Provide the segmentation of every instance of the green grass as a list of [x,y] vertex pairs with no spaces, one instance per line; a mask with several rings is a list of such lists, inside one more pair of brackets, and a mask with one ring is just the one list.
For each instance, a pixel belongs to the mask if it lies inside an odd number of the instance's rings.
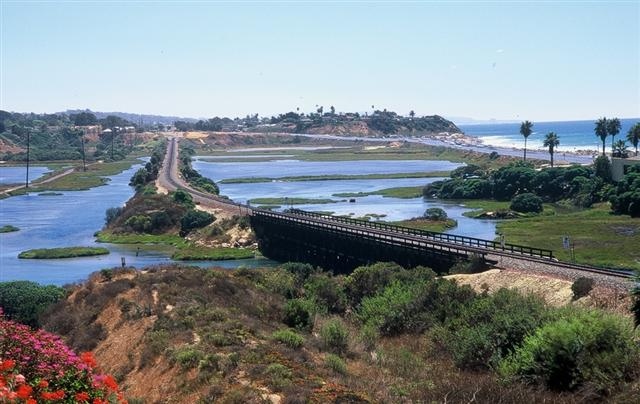
[[63,193],[55,192],[44,192],[37,194],[40,196],[59,196],[63,195]]
[[477,200],[466,200],[460,201],[464,206],[473,210],[463,213],[463,215],[467,217],[474,218],[479,217],[489,212],[495,212],[501,210],[508,210],[510,205],[510,201],[500,201],[479,199]]
[[505,235],[506,242],[553,250],[555,255],[558,259],[571,261],[570,251],[562,249],[562,237],[568,235],[575,244],[575,251],[576,261],[580,263],[612,267],[640,269],[640,218],[633,218],[611,214],[607,204],[600,204],[591,209],[571,213],[539,216],[513,220],[501,221],[497,226],[498,231]]
[[447,219],[442,221],[438,221],[422,219],[416,219],[412,220],[407,220],[392,222],[390,223],[395,225],[417,229],[422,230],[436,232],[443,232],[450,229],[455,228],[457,224],[456,220],[452,219]]
[[19,228],[11,225],[5,225],[1,227],[0,228],[0,233],[4,233],[15,232],[20,230]]
[[63,248],[41,249],[34,249],[21,252],[18,256],[18,258],[27,259],[54,259],[104,255],[109,254],[109,250],[102,247],[67,247]]
[[305,204],[322,204],[335,203],[339,201],[328,199],[301,198],[291,198],[275,197],[273,198],[255,198],[248,201],[253,205],[277,205],[284,206],[288,205]]
[[254,258],[255,254],[253,250],[233,248],[225,248],[221,247],[211,248],[199,246],[187,246],[179,248],[172,256],[172,259],[177,260],[229,260]]
[[[511,202],[509,201],[501,201],[478,199],[480,200],[464,200],[458,201],[466,207],[474,210],[462,213],[464,216],[472,218],[479,218],[490,212],[503,211],[509,210]],[[520,217],[531,217],[538,216],[553,215],[563,209],[553,204],[544,203],[543,206],[544,211],[540,214],[531,213],[527,214],[513,212]]]
[[216,247],[212,248],[192,245],[186,240],[175,234],[163,234],[159,235],[130,233],[116,234],[104,231],[96,233],[96,240],[100,242],[120,244],[157,244],[175,247],[172,255],[172,259],[179,260],[226,260],[254,258],[255,254],[254,250]]
[[447,177],[450,175],[450,171],[436,171],[434,172],[395,173],[376,174],[347,175],[343,174],[308,176],[265,177],[254,177],[234,178],[221,180],[219,183],[223,184],[246,183],[257,183],[279,181],[287,182],[302,181],[344,180],[389,179],[420,178]]
[[412,187],[398,187],[382,189],[377,191],[368,192],[346,193],[336,193],[331,196],[340,197],[352,198],[355,197],[363,197],[371,195],[381,195],[384,197],[407,199],[422,197],[422,192],[423,186],[416,186]]
[[130,158],[124,160],[112,162],[100,163],[89,165],[86,172],[81,169],[51,182],[43,184],[32,184],[33,188],[40,190],[49,190],[53,191],[66,190],[86,190],[98,186],[105,185],[109,179],[104,177],[118,174],[134,165],[140,161],[134,158]]
[[186,246],[186,241],[178,235],[172,234],[164,234],[160,235],[129,233],[121,233],[117,234],[106,231],[102,231],[97,233],[96,234],[96,241],[101,242],[119,244],[165,244],[180,247]]

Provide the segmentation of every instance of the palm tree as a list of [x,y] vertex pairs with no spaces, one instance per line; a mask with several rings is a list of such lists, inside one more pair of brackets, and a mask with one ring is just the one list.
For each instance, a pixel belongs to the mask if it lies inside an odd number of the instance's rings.
[[533,125],[534,124],[527,120],[521,123],[520,132],[523,136],[525,140],[524,155],[524,161],[526,161],[526,153],[527,139],[532,133],[532,129]]
[[544,147],[548,147],[551,159],[551,166],[553,167],[554,163],[554,159],[553,159],[555,147],[559,145],[559,138],[555,132],[551,132],[546,135],[546,136],[543,143]]
[[597,136],[601,139],[603,147],[603,151],[602,154],[605,155],[605,142],[606,138],[608,135],[608,122],[605,116],[602,118],[598,119],[595,124],[595,129],[594,129],[596,136]]
[[627,136],[627,140],[634,146],[635,150],[635,155],[638,156],[638,145],[640,142],[640,123],[635,123],[629,130]]
[[613,148],[614,140],[615,136],[620,132],[621,128],[621,124],[618,118],[614,118],[607,121],[607,130],[608,134],[612,137],[612,146]]
[[613,144],[612,147],[613,148],[612,152],[612,156],[623,158],[624,158],[628,157],[627,146],[625,141],[623,140],[619,140]]

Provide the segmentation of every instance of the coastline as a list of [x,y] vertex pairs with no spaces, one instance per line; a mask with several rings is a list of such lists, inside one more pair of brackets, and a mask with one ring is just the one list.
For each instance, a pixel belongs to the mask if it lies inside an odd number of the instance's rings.
[[[523,148],[511,147],[503,147],[484,143],[483,140],[478,137],[462,133],[454,133],[442,132],[416,137],[410,137],[399,135],[378,138],[355,136],[327,135],[295,133],[290,135],[319,139],[336,140],[380,142],[389,142],[400,141],[412,143],[418,143],[433,146],[441,146],[474,151],[488,154],[494,152],[503,155],[517,157],[523,155]],[[592,164],[594,157],[598,154],[596,150],[578,150],[572,151],[558,150],[555,154],[555,159],[558,164]],[[533,149],[527,148],[527,156],[533,159],[545,160],[549,160],[549,154],[547,150],[543,149]]]

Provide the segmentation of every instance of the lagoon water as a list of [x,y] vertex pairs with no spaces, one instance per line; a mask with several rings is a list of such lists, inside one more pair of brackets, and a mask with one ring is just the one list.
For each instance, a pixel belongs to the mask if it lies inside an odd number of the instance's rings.
[[[13,166],[11,167],[0,167],[0,184],[24,184],[26,177],[26,167],[20,166]],[[29,169],[29,181],[30,183],[38,179],[51,171],[49,168],[40,166],[31,166]]]
[[[107,185],[84,191],[61,192],[61,195],[40,195],[33,193],[0,200],[1,225],[10,224],[18,227],[21,231],[0,234],[0,281],[26,280],[59,285],[82,281],[91,273],[101,269],[120,266],[123,256],[127,265],[139,268],[155,264],[170,263],[170,248],[158,246],[142,246],[137,257],[138,245],[99,244],[111,250],[110,255],[56,260],[19,260],[16,255],[27,249],[75,246],[96,246],[93,234],[103,226],[105,212],[108,207],[121,206],[133,195],[133,190],[128,184],[130,178],[141,165],[137,165],[113,177]],[[301,209],[332,212],[357,217],[372,213],[386,215],[385,220],[398,220],[421,216],[428,207],[443,207],[451,218],[458,220],[458,227],[449,232],[490,239],[495,237],[495,221],[468,219],[461,214],[469,209],[458,204],[414,198],[410,199],[386,198],[376,195],[356,198],[356,203],[350,203],[347,198],[333,197],[333,194],[347,192],[367,192],[386,188],[404,186],[422,186],[439,178],[409,179],[275,182],[245,184],[220,184],[221,193],[241,202],[257,197],[284,197],[333,198],[337,203],[297,205]],[[252,176],[277,177],[298,175],[396,173],[452,170],[461,164],[444,161],[422,161],[418,160],[388,161],[305,162],[292,160],[261,162],[209,162],[199,159],[192,164],[203,174],[217,181],[221,179]],[[217,266],[227,268],[269,266],[277,263],[266,259],[227,261],[185,262],[202,267]]]
[[[448,232],[492,240],[495,236],[495,221],[471,219],[461,214],[469,210],[460,204],[416,198],[407,199],[391,198],[374,195],[356,198],[355,204],[348,201],[352,198],[337,197],[333,194],[352,192],[368,192],[395,187],[422,186],[442,178],[412,178],[407,179],[344,180],[300,181],[278,181],[258,183],[219,184],[221,194],[241,202],[256,198],[273,197],[334,199],[336,203],[295,205],[296,208],[313,211],[327,211],[335,214],[361,217],[367,214],[378,214],[385,215],[384,220],[396,221],[421,216],[427,208],[438,207],[445,209],[450,217],[458,221],[458,226]],[[216,181],[226,178],[254,177],[279,177],[295,175],[350,174],[424,172],[451,170],[462,165],[446,161],[429,161],[415,160],[393,161],[361,161],[311,162],[294,160],[259,162],[210,162],[199,158],[192,164],[201,174]],[[288,207],[282,206],[280,210]]]
[[[106,208],[121,206],[133,195],[133,190],[128,184],[130,178],[141,165],[137,165],[112,178],[108,184],[85,191],[62,192],[62,195],[40,195],[33,193],[0,200],[1,225],[10,224],[20,228],[20,232],[0,233],[0,281],[19,280],[30,280],[45,284],[61,285],[81,281],[94,271],[121,265],[121,257],[125,257],[126,265],[141,268],[149,265],[171,262],[169,249],[161,247],[143,247],[136,258],[137,245],[98,244],[107,248],[111,251],[110,255],[56,260],[23,260],[16,258],[20,252],[28,249],[76,246],[98,246],[92,235],[103,227]],[[204,263],[194,263],[202,266],[219,266],[226,267],[270,265],[269,260],[239,260],[237,261],[215,261]]]

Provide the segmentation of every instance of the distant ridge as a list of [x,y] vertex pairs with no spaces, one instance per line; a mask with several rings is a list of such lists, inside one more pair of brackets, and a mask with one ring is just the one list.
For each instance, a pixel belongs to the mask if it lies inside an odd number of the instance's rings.
[[107,116],[111,115],[116,116],[137,124],[142,120],[142,125],[148,125],[159,124],[170,125],[177,121],[191,122],[193,123],[198,121],[198,119],[173,116],[169,116],[148,114],[139,114],[123,112],[105,112],[93,111],[89,109],[77,109],[73,110],[67,110],[61,113],[69,114],[76,114],[82,112],[89,112],[95,115],[99,119],[103,119]]

